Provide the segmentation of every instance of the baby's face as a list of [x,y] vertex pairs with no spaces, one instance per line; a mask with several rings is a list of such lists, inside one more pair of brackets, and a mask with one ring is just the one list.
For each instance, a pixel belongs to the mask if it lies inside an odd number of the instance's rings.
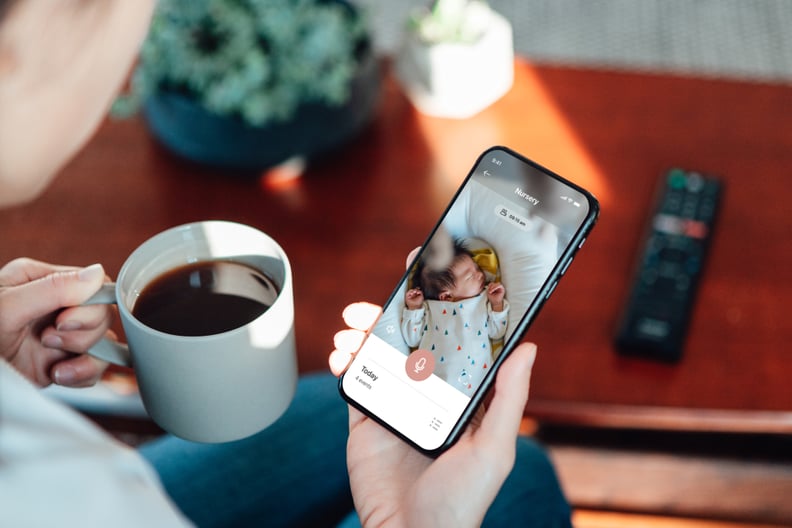
[[457,258],[452,265],[450,269],[455,279],[455,285],[449,292],[452,300],[459,300],[477,296],[483,290],[485,283],[485,275],[479,267],[469,255],[464,255]]

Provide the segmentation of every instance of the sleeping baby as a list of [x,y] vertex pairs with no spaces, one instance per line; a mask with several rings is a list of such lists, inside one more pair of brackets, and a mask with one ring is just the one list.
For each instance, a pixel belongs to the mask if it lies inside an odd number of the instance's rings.
[[405,293],[405,306],[401,321],[401,332],[408,345],[432,352],[435,358],[435,374],[465,394],[472,396],[490,367],[493,359],[491,340],[501,339],[506,334],[509,305],[505,297],[505,287],[499,282],[486,283],[485,274],[474,259],[473,253],[458,239],[453,239],[452,253],[448,259],[451,263],[439,268],[428,264],[426,259],[420,259],[413,274],[413,287]]

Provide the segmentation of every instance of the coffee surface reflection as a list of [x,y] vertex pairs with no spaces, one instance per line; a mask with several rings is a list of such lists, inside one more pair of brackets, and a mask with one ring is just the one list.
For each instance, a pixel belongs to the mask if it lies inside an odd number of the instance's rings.
[[267,275],[248,265],[234,261],[217,260],[199,262],[175,268],[157,277],[143,288],[132,309],[133,315],[144,324],[156,330],[173,335],[186,336],[204,336],[222,333],[245,325],[265,312],[275,301],[278,295],[278,288]]

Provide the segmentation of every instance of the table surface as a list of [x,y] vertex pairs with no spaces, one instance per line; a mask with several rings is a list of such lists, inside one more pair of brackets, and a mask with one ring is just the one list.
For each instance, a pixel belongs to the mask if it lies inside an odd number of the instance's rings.
[[[505,97],[477,116],[463,121],[427,117],[416,112],[387,73],[375,120],[355,142],[310,164],[300,179],[285,181],[201,167],[172,156],[150,137],[141,119],[105,122],[90,143],[37,202],[0,212],[0,262],[24,255],[56,263],[82,265],[100,261],[114,277],[128,254],[149,236],[174,225],[205,219],[226,219],[254,225],[278,239],[292,260],[295,280],[296,331],[301,371],[324,368],[334,332],[341,328],[340,309],[353,300],[384,301],[403,270],[404,256],[423,239],[480,152],[493,144],[507,145],[585,187],[599,197],[603,209],[599,223],[526,337],[540,345],[527,412],[544,420],[577,424],[678,429],[792,433],[792,321],[787,312],[792,301],[792,233],[787,194],[792,164],[792,86],[537,65],[521,59],[516,63],[514,87]],[[696,305],[683,360],[673,365],[617,356],[612,347],[612,338],[657,177],[671,165],[719,174],[726,182],[723,206]]]

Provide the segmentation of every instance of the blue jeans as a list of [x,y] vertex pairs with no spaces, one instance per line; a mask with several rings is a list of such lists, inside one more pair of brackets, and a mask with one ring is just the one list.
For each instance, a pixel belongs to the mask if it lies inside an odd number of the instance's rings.
[[[254,436],[226,444],[198,444],[167,436],[141,446],[140,451],[156,469],[168,494],[185,515],[201,527],[268,526],[311,527],[360,526],[354,513],[346,468],[346,443],[348,431],[347,405],[338,395],[336,378],[327,373],[302,376],[293,403],[276,423]],[[532,439],[520,437],[517,444],[517,460],[513,470],[485,518],[484,526],[570,527],[570,509],[562,493],[552,465],[542,449]]]

